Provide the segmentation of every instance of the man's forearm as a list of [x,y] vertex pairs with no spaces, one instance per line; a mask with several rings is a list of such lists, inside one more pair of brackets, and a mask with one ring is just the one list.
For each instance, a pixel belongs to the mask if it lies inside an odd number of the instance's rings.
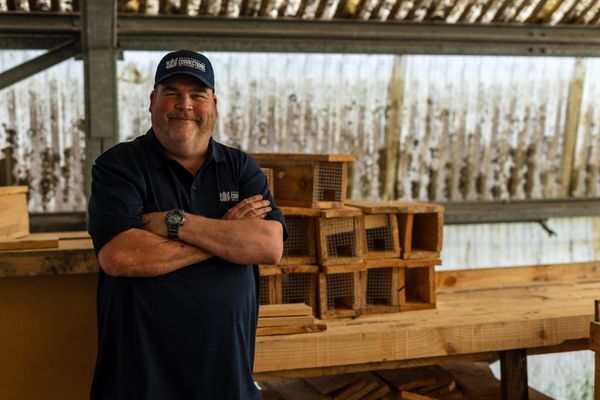
[[187,214],[187,222],[180,228],[179,235],[180,240],[203,249],[217,256],[229,261],[240,264],[274,264],[280,261],[283,250],[283,228],[280,222],[255,218],[251,219],[222,220]]
[[148,277],[162,275],[201,261],[211,258],[213,255],[191,244],[170,240],[150,232],[139,229],[131,229],[117,235],[101,248],[98,254],[98,258],[102,269],[110,276],[144,276]]

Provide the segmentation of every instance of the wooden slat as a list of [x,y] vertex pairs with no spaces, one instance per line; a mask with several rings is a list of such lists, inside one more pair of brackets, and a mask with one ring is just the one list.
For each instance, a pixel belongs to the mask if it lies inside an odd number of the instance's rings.
[[294,326],[301,326],[314,324],[314,318],[311,314],[307,316],[289,316],[267,317],[262,317],[258,319],[258,327],[271,327]]
[[288,380],[284,381],[272,381],[264,384],[264,386],[280,394],[284,398],[288,400],[330,400],[330,398],[319,393],[303,381],[299,380]]
[[57,236],[47,236],[45,237],[26,237],[21,239],[7,240],[0,240],[0,251],[15,250],[29,250],[40,249],[59,248],[59,240]]
[[559,264],[539,265],[516,267],[505,267],[478,269],[438,271],[436,275],[436,286],[438,290],[464,290],[480,288],[500,288],[510,286],[519,286],[537,284],[546,284],[551,282],[583,280],[588,279],[596,280],[600,279],[600,261],[594,262]]
[[266,305],[260,306],[259,311],[259,317],[271,317],[294,316],[305,316],[312,315],[312,308],[302,303],[293,303],[291,304],[278,304]]
[[362,210],[352,207],[344,207],[342,208],[336,208],[320,210],[320,217],[328,219],[333,218],[341,218],[358,217],[362,216]]
[[282,206],[279,208],[284,216],[298,216],[315,217],[319,217],[322,211],[316,208],[296,207]]
[[289,153],[252,153],[252,156],[259,164],[264,161],[270,161],[303,162],[309,161],[312,162],[322,161],[327,162],[354,162],[358,160],[357,156],[350,154],[311,154]]
[[257,328],[257,336],[269,336],[284,335],[297,334],[319,332],[326,329],[326,325],[318,324],[320,325],[311,325],[289,326],[265,327],[261,327]]
[[355,374],[340,374],[338,375],[332,375],[312,378],[308,379],[304,379],[305,382],[316,390],[321,394],[326,395],[331,393],[351,384],[355,379]]
[[0,186],[0,196],[5,195],[16,194],[27,193],[28,191],[28,187],[26,186]]

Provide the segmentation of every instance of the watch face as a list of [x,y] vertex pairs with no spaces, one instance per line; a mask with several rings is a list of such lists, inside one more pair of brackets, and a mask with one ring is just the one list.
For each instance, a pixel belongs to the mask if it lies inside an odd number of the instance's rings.
[[180,212],[172,211],[167,213],[166,218],[166,223],[171,226],[174,226],[181,225],[183,220],[183,216]]
[[179,215],[172,213],[167,216],[167,223],[170,225],[175,225],[179,223],[181,218],[180,217]]

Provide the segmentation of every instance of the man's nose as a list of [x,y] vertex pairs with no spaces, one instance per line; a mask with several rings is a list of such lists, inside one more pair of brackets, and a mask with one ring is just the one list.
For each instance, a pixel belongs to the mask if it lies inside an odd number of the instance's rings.
[[179,100],[176,105],[178,109],[191,109],[192,107],[192,100],[190,96],[186,95],[179,96]]

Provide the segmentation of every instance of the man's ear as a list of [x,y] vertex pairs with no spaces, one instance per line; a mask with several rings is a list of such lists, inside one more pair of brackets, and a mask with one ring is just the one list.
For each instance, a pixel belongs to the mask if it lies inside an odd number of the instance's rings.
[[153,90],[150,94],[150,99],[149,112],[152,112],[152,110],[154,103],[156,94],[156,90]]
[[217,96],[213,94],[213,98],[215,109],[215,110],[218,114],[218,106],[217,108],[218,101]]

